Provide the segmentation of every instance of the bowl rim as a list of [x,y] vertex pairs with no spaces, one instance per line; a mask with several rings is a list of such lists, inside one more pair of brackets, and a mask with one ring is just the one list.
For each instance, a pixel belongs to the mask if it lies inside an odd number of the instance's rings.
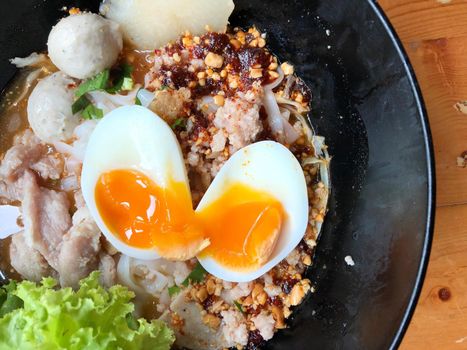
[[426,108],[420,86],[417,80],[414,69],[399,37],[388,17],[376,0],[366,0],[383,26],[398,53],[408,77],[409,83],[413,91],[416,105],[422,129],[425,148],[425,155],[427,162],[426,172],[427,180],[427,204],[426,219],[423,245],[417,273],[410,298],[399,326],[391,342],[390,349],[397,349],[401,343],[406,332],[409,326],[420,296],[427,271],[431,248],[433,239],[436,203],[436,181],[433,142],[429,124],[428,114]]
[[[376,0],[365,0],[368,4],[383,27],[397,52],[405,71],[410,85],[413,92],[419,119],[421,124],[425,149],[427,186],[427,198],[426,219],[424,233],[424,240],[417,273],[408,302],[403,313],[402,318],[390,343],[389,349],[397,349],[401,343],[406,333],[415,310],[421,293],[427,270],[433,238],[435,217],[436,201],[436,182],[434,153],[432,137],[429,124],[428,115],[421,90],[412,65],[406,51],[403,46],[402,42],[386,14]],[[4,86],[0,87],[0,95],[4,90],[8,83]],[[2,274],[0,270],[0,281]]]

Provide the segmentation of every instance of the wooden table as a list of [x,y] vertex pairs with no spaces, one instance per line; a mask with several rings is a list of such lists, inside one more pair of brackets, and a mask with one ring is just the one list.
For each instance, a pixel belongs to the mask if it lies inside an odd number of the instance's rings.
[[414,316],[401,346],[402,350],[423,349],[447,350],[452,349],[467,349],[467,168],[458,167],[456,160],[467,148],[467,116],[454,108],[456,102],[467,100],[467,0],[378,0],[398,33],[412,62],[426,102],[435,149],[437,185],[437,205],[434,241],[425,283]]

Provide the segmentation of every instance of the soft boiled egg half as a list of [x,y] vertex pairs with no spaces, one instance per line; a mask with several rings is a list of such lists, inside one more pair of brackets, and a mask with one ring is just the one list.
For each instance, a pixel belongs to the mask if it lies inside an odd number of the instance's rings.
[[186,260],[193,257],[209,244],[193,210],[188,180],[181,150],[175,135],[167,123],[149,110],[140,106],[125,106],[112,111],[101,120],[92,134],[87,147],[83,167],[81,181],[83,196],[92,216],[103,233],[116,249],[129,256],[146,260],[161,257],[173,260]]
[[302,168],[296,158],[285,146],[273,141],[262,141],[246,147],[236,152],[223,166],[203,197],[196,210],[203,223],[211,244],[198,255],[199,261],[208,272],[215,276],[231,282],[247,282],[259,277],[271,269],[287,256],[299,243],[303,237],[308,221],[308,203],[307,188]]
[[239,282],[250,281],[261,276],[281,261],[298,245],[304,234],[308,220],[308,203],[307,188],[302,168],[292,153],[281,144],[271,141],[258,142],[236,152],[223,166],[203,197],[197,208],[193,209],[185,164],[176,136],[164,121],[148,109],[138,106],[125,106],[110,112],[98,124],[89,141],[84,159],[81,183],[84,198],[91,213],[104,235],[120,252],[133,258],[150,260],[162,257],[171,260],[187,260],[195,256],[209,273],[226,281]]

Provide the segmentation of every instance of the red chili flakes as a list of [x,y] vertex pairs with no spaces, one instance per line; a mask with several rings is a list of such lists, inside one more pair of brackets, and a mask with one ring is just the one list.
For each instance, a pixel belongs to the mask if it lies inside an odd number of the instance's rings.
[[183,87],[187,87],[190,82],[194,80],[194,74],[188,71],[186,68],[179,65],[174,65],[169,67],[165,66],[162,66],[160,71],[163,76],[162,83],[164,85],[169,86],[175,89],[179,89]]
[[274,296],[276,297],[269,297],[268,300],[268,304],[276,306],[280,308],[282,308],[283,304],[282,299],[278,296]]
[[258,330],[254,330],[249,332],[248,343],[247,342],[246,350],[257,350],[266,343]]
[[202,305],[205,310],[208,310],[213,304],[215,300],[213,295],[208,295],[208,297],[203,301]]

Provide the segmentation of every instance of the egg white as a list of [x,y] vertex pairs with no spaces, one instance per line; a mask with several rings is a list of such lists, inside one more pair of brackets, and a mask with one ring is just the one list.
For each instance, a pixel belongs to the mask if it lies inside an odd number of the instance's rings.
[[95,221],[105,236],[116,249],[130,257],[147,260],[159,258],[159,256],[154,248],[144,249],[133,247],[120,240],[117,236],[112,233],[102,219],[97,208],[95,198],[95,187],[101,175],[112,170],[129,169],[140,171],[150,178],[153,182],[162,188],[167,188],[170,181],[182,182],[186,184],[188,193],[189,189],[188,179],[181,149],[174,133],[165,121],[149,110],[140,106],[124,106],[110,112],[99,122],[92,134],[88,143],[82,169],[81,186],[85,201]]
[[239,183],[246,185],[252,188],[269,194],[280,201],[286,214],[276,246],[267,263],[254,271],[246,272],[235,271],[219,264],[214,258],[198,256],[198,260],[207,271],[217,277],[230,282],[245,282],[253,280],[266,273],[286,257],[299,243],[303,237],[307,226],[309,213],[307,188],[303,170],[295,157],[285,146],[273,141],[262,141],[243,148],[234,154],[223,166],[213,181],[196,209],[199,212],[221,197],[230,184]]

